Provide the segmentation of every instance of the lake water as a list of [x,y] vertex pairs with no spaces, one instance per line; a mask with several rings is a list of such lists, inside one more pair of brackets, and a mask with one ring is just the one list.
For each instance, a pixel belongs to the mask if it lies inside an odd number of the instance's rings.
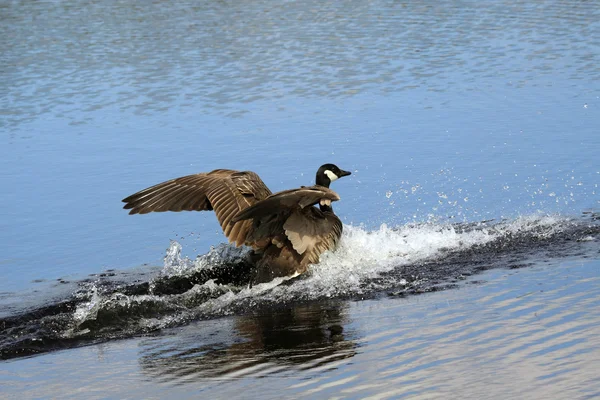
[[[150,3],[95,1],[45,2],[9,1],[0,3],[0,111],[0,352],[0,386],[5,397],[180,398],[192,397],[437,398],[599,398],[597,367],[600,363],[600,188],[600,8],[594,1],[493,2],[291,1]],[[209,213],[161,213],[129,217],[119,201],[131,193],[171,178],[221,168],[256,171],[273,191],[312,184],[317,167],[331,161],[353,174],[331,185],[342,197],[334,208],[345,224],[341,245],[299,280],[246,287],[205,279],[210,273],[235,271],[245,252],[228,247],[215,217]]]

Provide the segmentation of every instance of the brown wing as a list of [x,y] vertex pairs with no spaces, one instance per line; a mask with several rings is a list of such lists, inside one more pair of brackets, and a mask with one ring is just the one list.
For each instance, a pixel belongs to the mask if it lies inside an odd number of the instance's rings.
[[148,188],[123,199],[125,209],[131,209],[130,214],[171,211],[193,211],[214,210],[225,234],[231,242],[235,241],[237,246],[243,245],[252,221],[242,221],[230,224],[231,219],[241,211],[268,197],[272,193],[256,173],[248,171],[239,172],[232,170],[220,169],[205,173],[201,173],[173,179]]
[[339,218],[331,212],[322,212],[314,206],[300,210],[296,210],[288,217],[283,226],[285,234],[292,244],[293,248],[302,256],[303,263],[310,264],[317,263],[321,254],[325,251],[335,249],[342,233],[342,224]]
[[258,248],[263,247],[272,242],[284,242],[287,238],[291,243],[294,249],[300,256],[303,263],[314,263],[318,262],[320,254],[326,250],[335,248],[342,231],[342,222],[331,212],[323,212],[312,206],[322,201],[336,201],[340,199],[338,194],[324,186],[312,186],[278,192],[242,211],[232,219],[232,222],[250,219],[254,222],[246,238],[246,244]]
[[341,199],[338,194],[330,189],[322,186],[314,185],[316,186],[304,187],[278,192],[255,204],[243,210],[232,219],[233,222],[249,219],[258,219],[277,214],[289,214],[293,210],[298,208],[302,209],[316,204],[323,200],[331,202]]

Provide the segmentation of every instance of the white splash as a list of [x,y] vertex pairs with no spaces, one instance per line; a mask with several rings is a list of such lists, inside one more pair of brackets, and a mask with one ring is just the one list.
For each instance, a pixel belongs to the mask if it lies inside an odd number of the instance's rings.
[[237,247],[227,244],[221,244],[215,247],[211,247],[210,251],[204,255],[200,255],[194,260],[187,257],[182,257],[182,246],[177,242],[172,240],[164,258],[164,263],[162,273],[165,275],[179,275],[196,272],[196,271],[214,268],[225,263],[232,263],[241,262],[247,256],[249,249],[245,247]]
[[[407,225],[392,229],[383,223],[378,230],[369,231],[359,227],[345,226],[340,245],[336,251],[323,253],[320,263],[311,266],[307,277],[291,285],[278,286],[285,278],[238,291],[229,291],[201,306],[213,311],[234,301],[254,297],[288,300],[296,298],[331,297],[341,294],[361,293],[361,285],[395,268],[438,258],[449,252],[469,249],[477,245],[483,245],[508,235],[525,234],[542,238],[550,236],[563,227],[567,219],[563,217],[549,216],[529,216],[495,224],[476,223],[466,227],[457,225],[429,223],[418,225]],[[227,261],[234,262],[245,255],[244,251],[229,245],[222,245],[199,257],[194,261],[180,258],[180,244],[173,242],[167,254],[178,253],[176,258],[165,257],[165,271],[178,272],[209,268]],[[167,259],[171,260],[173,264],[167,265]],[[401,284],[402,279],[396,283]]]
[[90,289],[91,295],[89,301],[83,303],[78,306],[75,311],[73,317],[75,323],[79,324],[83,322],[88,319],[95,319],[98,312],[100,306],[101,298],[98,294],[97,288],[94,284]]
[[393,229],[384,224],[377,230],[369,231],[351,226],[344,226],[344,233],[339,248],[334,252],[327,252],[322,255],[320,264],[312,265],[310,271],[312,275],[307,284],[316,289],[334,294],[342,289],[349,290],[356,289],[360,283],[378,276],[382,273],[403,266],[437,258],[448,252],[469,249],[476,245],[483,245],[498,239],[508,234],[525,233],[541,237],[551,236],[561,226],[560,222],[567,219],[551,216],[537,217],[531,216],[519,218],[510,222],[491,225],[483,223],[474,225],[467,229],[462,229],[455,225],[448,224],[444,225],[436,224],[408,225]]
[[[156,329],[179,324],[187,320],[203,317],[235,313],[238,306],[250,309],[265,302],[281,303],[302,300],[360,294],[366,291],[377,290],[407,285],[426,278],[416,276],[383,275],[387,272],[407,265],[416,266],[423,262],[443,260],[445,255],[451,252],[467,250],[500,239],[512,240],[516,237],[536,237],[542,239],[549,237],[565,229],[569,223],[568,218],[548,216],[530,216],[493,224],[483,222],[464,225],[432,223],[414,224],[391,228],[384,224],[377,229],[370,231],[360,227],[346,226],[337,251],[324,253],[319,264],[312,265],[306,275],[298,278],[290,284],[283,283],[291,278],[277,278],[270,282],[244,287],[237,287],[219,283],[212,280],[197,284],[181,293],[173,294],[125,294],[117,291],[103,294],[94,284],[90,288],[89,297],[76,308],[73,317],[73,326],[64,335],[71,337],[87,333],[90,329],[82,328],[84,321],[98,320],[100,311],[108,311],[105,316],[114,313],[134,322],[129,325],[129,329]],[[224,244],[193,260],[182,256],[182,245],[172,241],[165,255],[164,276],[186,276],[200,270],[216,268],[225,264],[236,263],[246,257],[248,250]],[[156,316],[144,316],[149,310],[154,310]],[[582,240],[595,240],[587,234]]]

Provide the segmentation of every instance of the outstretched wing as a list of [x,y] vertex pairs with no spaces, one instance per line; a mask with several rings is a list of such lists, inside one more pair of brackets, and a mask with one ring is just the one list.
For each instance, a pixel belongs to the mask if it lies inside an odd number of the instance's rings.
[[214,210],[225,234],[231,242],[235,241],[237,246],[243,245],[252,221],[242,221],[230,224],[232,218],[245,209],[268,197],[272,193],[255,172],[246,171],[240,172],[232,170],[220,169],[206,173],[201,173],[173,179],[156,185],[143,190],[123,199],[125,209],[130,209],[130,214],[145,214],[150,212],[179,211],[193,211]]
[[304,187],[283,191],[273,194],[238,213],[231,221],[235,222],[248,219],[258,219],[270,216],[276,214],[289,214],[295,209],[303,209],[323,201],[327,202],[336,201],[340,199],[339,195],[330,189],[322,186],[314,185],[316,186]]

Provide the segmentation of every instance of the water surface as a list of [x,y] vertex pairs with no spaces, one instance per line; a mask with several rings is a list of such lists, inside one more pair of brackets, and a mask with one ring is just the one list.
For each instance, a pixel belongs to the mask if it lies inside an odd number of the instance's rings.
[[[85,1],[51,2],[10,1],[0,4],[0,186],[0,316],[3,320],[1,343],[6,358],[1,379],[8,396],[110,396],[106,383],[115,381],[114,397],[209,394],[254,396],[264,387],[273,388],[265,395],[366,397],[439,396],[460,392],[464,397],[591,398],[600,393],[590,366],[598,361],[598,233],[600,122],[600,8],[593,2],[361,2],[190,2],[166,3]],[[240,261],[244,255],[226,246],[214,215],[194,213],[170,213],[130,217],[121,208],[121,198],[163,180],[220,167],[255,170],[273,191],[311,184],[319,164],[334,162],[354,174],[333,184],[342,199],[334,208],[346,225],[340,252],[328,255],[304,280],[250,289],[200,279]],[[18,358],[41,350],[42,356]]]

